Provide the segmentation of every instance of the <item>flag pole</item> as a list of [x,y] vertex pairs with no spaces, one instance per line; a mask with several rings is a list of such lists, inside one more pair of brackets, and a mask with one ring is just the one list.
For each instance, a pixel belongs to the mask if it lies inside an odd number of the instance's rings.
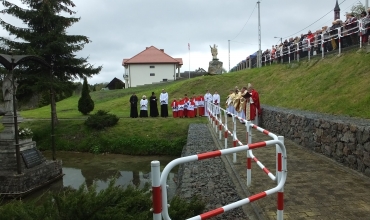
[[190,78],[190,43],[188,43],[189,57],[189,80]]

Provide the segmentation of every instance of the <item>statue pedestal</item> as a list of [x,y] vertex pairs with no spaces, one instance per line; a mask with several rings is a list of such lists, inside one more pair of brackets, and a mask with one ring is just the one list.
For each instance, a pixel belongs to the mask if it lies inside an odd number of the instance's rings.
[[[20,174],[17,173],[17,162],[15,144],[15,139],[14,118],[12,114],[7,114],[1,119],[5,129],[0,134],[0,196],[17,197],[25,195],[62,177],[62,161],[52,161],[46,160],[36,146],[36,142],[31,140],[33,138],[23,139],[19,139],[20,158],[20,162],[22,173]],[[22,120],[18,115],[16,118]]]
[[222,74],[222,68],[223,62],[222,62],[217,59],[213,59],[213,60],[209,62],[208,74],[213,75]]

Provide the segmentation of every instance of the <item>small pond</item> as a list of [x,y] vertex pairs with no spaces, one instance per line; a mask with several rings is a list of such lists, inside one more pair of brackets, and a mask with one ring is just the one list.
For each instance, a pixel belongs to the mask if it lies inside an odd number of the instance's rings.
[[[90,153],[68,152],[57,152],[56,158],[63,161],[63,178],[40,190],[26,197],[25,199],[36,198],[49,191],[57,192],[66,187],[77,189],[83,184],[90,186],[94,183],[97,187],[97,191],[106,188],[112,178],[116,178],[116,185],[120,185],[125,187],[129,185],[135,186],[141,188],[147,183],[151,184],[150,162],[154,160],[159,160],[161,164],[161,170],[171,161],[176,158],[168,156],[135,156],[114,154],[96,155]],[[169,185],[168,192],[169,197],[173,197],[176,187],[175,181],[177,170],[172,170],[167,181],[167,185]],[[41,153],[49,160],[51,160],[51,152],[47,151]]]

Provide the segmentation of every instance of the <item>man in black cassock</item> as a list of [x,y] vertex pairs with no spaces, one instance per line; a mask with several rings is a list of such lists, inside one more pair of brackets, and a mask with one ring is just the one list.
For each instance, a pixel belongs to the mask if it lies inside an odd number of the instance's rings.
[[154,92],[152,92],[152,96],[150,98],[150,116],[153,117],[158,117],[159,115],[157,104],[157,100],[156,96]]
[[134,92],[130,98],[130,117],[133,118],[137,118],[138,116],[138,112],[137,107],[138,99],[135,93]]

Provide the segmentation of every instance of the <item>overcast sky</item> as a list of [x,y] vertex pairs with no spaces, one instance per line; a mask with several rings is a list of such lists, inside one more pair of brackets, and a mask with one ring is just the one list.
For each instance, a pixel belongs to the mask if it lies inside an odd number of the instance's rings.
[[[258,50],[258,15],[257,0],[159,0],[155,1],[147,0],[74,0],[76,7],[71,8],[77,12],[74,17],[81,17],[80,21],[67,30],[69,34],[86,35],[92,42],[76,55],[84,57],[89,56],[89,62],[94,66],[104,65],[100,74],[89,79],[89,84],[108,82],[115,77],[123,80],[124,67],[121,66],[123,58],[131,58],[149,46],[155,46],[174,58],[183,58],[181,72],[189,70],[189,64],[192,71],[200,67],[207,71],[209,62],[212,58],[209,45],[218,44],[218,57],[226,70],[229,70],[229,57],[228,40],[230,40],[230,69],[239,62]],[[261,49],[264,50],[280,42],[280,38],[295,37],[310,30],[315,31],[324,26],[330,26],[334,18],[334,12],[335,0],[311,0],[307,1],[297,0],[261,0],[260,6],[261,28]],[[341,10],[341,19],[345,20],[344,14],[349,11],[353,5],[358,3],[358,0],[338,0]],[[21,27],[22,22],[2,14],[2,20]],[[1,28],[0,36],[8,36],[7,32]],[[9,0],[21,6],[20,0]],[[190,63],[189,58],[188,42],[190,46]],[[360,0],[364,4],[366,0]],[[1,4],[0,10],[4,8]]]

